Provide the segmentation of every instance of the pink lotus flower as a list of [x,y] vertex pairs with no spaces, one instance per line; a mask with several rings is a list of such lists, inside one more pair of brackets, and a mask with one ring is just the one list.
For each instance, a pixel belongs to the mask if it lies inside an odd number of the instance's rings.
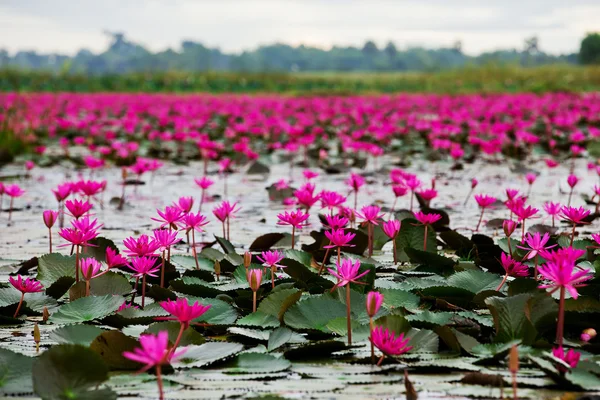
[[87,181],[83,180],[74,184],[74,188],[79,192],[89,198],[103,191],[106,186],[106,181],[98,182],[100,181],[93,181],[89,180]]
[[537,256],[539,252],[550,249],[557,245],[546,246],[546,243],[550,240],[550,235],[546,232],[542,237],[538,231],[533,235],[528,233],[525,237],[524,241],[529,247],[521,246],[517,246],[518,248],[529,251],[524,257],[524,260],[528,260],[533,258]]
[[276,250],[274,251],[266,251],[261,253],[262,257],[261,256],[257,256],[258,259],[263,262],[263,266],[270,269],[271,275],[272,288],[275,289],[275,274],[276,268],[285,268],[285,266],[278,264],[285,257],[283,253]]
[[356,235],[350,232],[344,234],[344,229],[333,229],[330,231],[326,231],[325,236],[330,240],[330,244],[322,247],[327,248],[355,247],[350,243]]
[[230,221],[240,209],[237,205],[237,202],[231,203],[228,201],[223,201],[222,203],[213,209],[213,214],[222,222],[223,228],[223,237],[229,240],[230,238]]
[[319,173],[307,169],[303,171],[303,175],[305,179],[309,181],[319,176]]
[[182,211],[181,212],[185,214],[190,212],[193,206],[194,201],[192,197],[180,197],[177,202],[174,203],[173,206],[178,208]]
[[441,219],[442,217],[441,215],[433,213],[425,213],[421,211],[414,213],[415,218],[423,225],[427,226],[435,223]]
[[518,189],[514,189],[508,188],[505,191],[507,196],[507,200],[512,200],[517,197],[519,193]]
[[367,295],[366,303],[366,307],[367,313],[371,319],[376,315],[380,308],[383,303],[384,297],[381,293],[374,291],[370,291]]
[[312,207],[320,198],[320,194],[314,194],[311,190],[305,189],[299,189],[294,192],[294,196],[296,197],[297,203],[301,206],[308,212]]
[[548,158],[548,159],[543,160],[545,161],[547,167],[552,169],[553,168],[557,167],[559,164],[558,162],[553,159]]
[[394,240],[400,231],[401,225],[401,221],[397,220],[390,220],[383,223],[382,228],[383,232],[391,239]]
[[[70,243],[75,246],[90,246],[89,240],[90,241],[96,238],[98,234],[95,230],[84,231],[74,228],[64,228],[59,231],[59,235],[64,239]],[[69,246],[66,244],[59,246],[60,247]]]
[[567,181],[567,182],[570,187],[570,188],[574,188],[577,184],[579,182],[579,178],[576,176],[571,174],[571,175],[568,176]]
[[[570,348],[565,354],[564,348],[561,346],[556,348],[553,348],[552,352],[553,356],[561,360],[567,364],[571,368],[576,368],[580,360],[581,354]],[[557,367],[559,371],[565,373],[567,370],[562,365]]]
[[168,333],[165,331],[160,331],[156,336],[152,334],[145,334],[140,336],[140,340],[141,348],[136,348],[131,352],[127,351],[123,352],[123,356],[128,359],[145,365],[139,372],[144,372],[154,367],[156,372],[159,394],[159,400],[164,398],[161,367],[179,358],[185,353],[185,349],[175,352],[171,351],[168,347]]
[[46,210],[43,213],[43,219],[44,223],[48,229],[51,229],[55,223],[58,218],[58,211]]
[[334,191],[322,191],[319,196],[321,201],[322,208],[326,208],[333,211],[333,209],[342,205],[346,201],[346,197]]
[[351,173],[349,177],[346,181],[346,183],[350,188],[352,191],[357,192],[359,191],[361,187],[366,183],[365,178],[360,175],[355,173]]
[[555,225],[555,217],[559,214],[562,207],[560,203],[549,202],[545,202],[547,203],[544,203],[543,207],[547,214],[551,216],[552,220],[552,227],[556,226]]
[[44,289],[42,284],[38,281],[34,279],[30,278],[23,279],[19,274],[16,278],[9,277],[9,281],[12,286],[16,289],[22,293],[31,293],[42,292]]
[[437,197],[437,190],[433,189],[423,189],[421,190],[416,192],[426,203],[429,206],[432,200]]
[[279,191],[287,189],[290,187],[288,181],[285,179],[281,179],[274,184],[275,189]]
[[128,263],[126,258],[120,255],[117,251],[112,249],[111,247],[107,247],[106,249],[105,256],[107,267],[109,269],[120,266],[126,266]]
[[332,216],[330,215],[325,215],[324,217],[326,221],[326,226],[327,226],[331,229],[339,229],[344,228],[348,225],[349,221],[347,218],[339,215]]
[[10,184],[12,185],[5,185],[4,188],[4,193],[11,197],[11,201],[15,198],[21,197],[25,192],[19,185],[15,184]]
[[71,221],[71,223],[74,228],[79,230],[83,232],[97,231],[98,229],[102,228],[103,225],[99,224],[98,223],[97,219],[90,219],[90,217],[83,217],[82,219],[76,220]]
[[183,214],[182,210],[178,207],[174,206],[166,206],[164,212],[158,209],[156,210],[160,218],[150,218],[153,220],[161,223],[160,228],[167,226],[171,229],[176,230],[178,229],[178,224],[182,218]]
[[130,237],[123,240],[123,243],[126,248],[125,254],[131,257],[135,256],[139,257],[154,256],[156,251],[161,246],[154,239],[150,239],[147,235],[142,235],[138,238]]
[[585,221],[583,220],[590,215],[590,211],[585,209],[584,207],[577,207],[563,206],[561,209],[561,215],[564,220],[569,222],[572,224],[580,224]]
[[70,200],[65,201],[65,206],[69,212],[71,216],[72,216],[76,219],[80,218],[90,211],[93,205],[87,201]]
[[356,212],[356,215],[360,218],[364,220],[363,223],[371,224],[374,225],[378,225],[378,221],[383,218],[384,214],[379,212],[381,211],[380,207],[373,205],[367,206],[362,207],[360,212]]
[[511,257],[502,252],[501,257],[501,264],[505,271],[507,276],[516,277],[525,277],[529,274],[527,266],[515,260]]
[[370,340],[383,354],[377,365],[381,365],[385,356],[396,356],[404,354],[410,351],[413,347],[408,345],[410,339],[404,337],[404,333],[400,333],[398,336],[392,331],[382,326],[378,326],[372,331]]
[[89,257],[91,258],[82,258],[80,261],[80,268],[82,272],[82,277],[86,280],[90,280],[97,276],[101,269],[101,264],[96,259]]
[[576,249],[572,247],[568,247],[564,248],[559,248],[553,251],[549,251],[543,250],[539,252],[540,256],[546,260],[560,265],[567,264],[571,264],[575,265],[578,260],[586,254],[586,250],[580,249]]
[[359,260],[356,260],[353,264],[352,260],[345,259],[340,263],[336,263],[336,269],[327,268],[328,270],[333,276],[337,278],[338,282],[334,286],[334,288],[346,286],[350,283],[361,284],[365,283],[357,281],[364,276],[368,274],[369,270],[359,274],[360,265],[361,265]]
[[161,252],[167,251],[171,246],[179,242],[181,240],[177,236],[177,232],[172,232],[166,229],[153,230],[153,239],[156,244],[158,244],[158,250]]
[[54,194],[57,201],[60,202],[64,201],[71,193],[72,191],[72,184],[70,183],[60,184],[56,189],[51,190]]
[[[188,300],[185,298],[179,298],[175,301],[167,300],[159,303],[161,307],[171,315],[170,317],[155,317],[156,320],[178,321],[182,326],[182,331],[188,328],[192,320],[199,318],[211,308],[211,304],[204,306],[197,301],[193,304],[188,304]],[[177,340],[173,348],[177,348],[178,342]]]
[[25,167],[27,171],[31,171],[35,166],[35,163],[33,161],[29,160],[28,159],[25,163]]
[[407,194],[409,190],[408,189],[407,187],[400,185],[393,185],[392,188],[394,194],[396,198],[399,197],[401,197]]
[[527,173],[525,176],[525,178],[528,184],[531,185],[536,181],[537,177],[538,176],[534,173]]
[[9,283],[16,289],[21,292],[21,297],[17,307],[13,316],[15,319],[19,314],[20,309],[23,303],[25,294],[30,293],[43,292],[43,285],[39,282],[33,279],[29,278],[24,279],[18,274],[17,278],[9,277]]
[[483,194],[479,194],[481,195],[475,195],[474,197],[477,203],[480,208],[484,209],[489,207],[495,203],[497,199],[495,197]]
[[570,263],[558,263],[550,261],[539,267],[539,272],[543,278],[550,281],[550,283],[541,285],[538,287],[543,289],[547,288],[552,290],[550,292],[552,293],[560,289],[566,289],[570,294],[572,298],[577,299],[579,295],[576,288],[586,285],[582,283],[593,278],[590,269],[579,269],[575,270],[575,266]]
[[295,230],[307,225],[306,221],[307,221],[310,215],[300,210],[288,212],[281,213],[277,216],[279,220],[277,223],[279,225],[288,225],[292,226],[292,250],[295,246]]
[[128,266],[131,270],[135,272],[134,277],[144,277],[146,276],[157,277],[156,272],[158,272],[159,268],[154,257],[137,256],[132,258],[130,263]]
[[200,213],[195,214],[190,212],[184,215],[182,220],[185,226],[187,232],[194,230],[200,232],[204,231],[203,227],[209,223],[208,219]]
[[510,237],[514,232],[517,226],[517,223],[511,220],[504,220],[503,225],[503,230],[507,238],[511,238]]
[[205,190],[207,189],[214,184],[214,181],[209,178],[204,176],[204,177],[194,179],[195,183],[203,190]]

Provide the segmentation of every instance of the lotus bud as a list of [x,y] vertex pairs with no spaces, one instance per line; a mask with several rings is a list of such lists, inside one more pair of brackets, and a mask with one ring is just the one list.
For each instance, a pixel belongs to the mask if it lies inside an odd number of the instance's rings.
[[384,297],[380,292],[372,291],[367,294],[366,307],[367,313],[371,319],[376,315],[380,308],[383,302]]
[[44,307],[43,309],[42,316],[42,320],[45,324],[47,322],[50,316],[49,312],[47,308],[48,307]]
[[220,263],[218,260],[215,260],[214,267],[215,272],[217,279],[218,282],[220,277],[221,272],[221,268]]
[[251,260],[252,256],[250,252],[246,251],[244,254],[243,259],[244,264],[243,264],[246,269],[248,269],[251,263]]
[[37,321],[34,326],[33,334],[34,340],[34,341],[36,344],[36,353],[39,353],[40,342],[41,340],[41,336],[38,324],[37,325]]
[[249,270],[248,277],[248,279],[249,285],[253,292],[257,292],[260,287],[262,281],[263,273],[263,269],[261,268],[256,268],[258,269],[253,269]]
[[54,224],[58,218],[58,211],[46,210],[43,213],[43,219],[44,223],[48,229],[52,228]]
[[506,236],[508,239],[513,234],[517,226],[517,223],[511,220],[505,220],[503,223],[503,229]]
[[592,328],[588,328],[583,331],[580,337],[581,340],[585,342],[588,342],[596,336],[597,334],[596,330]]
[[475,188],[478,184],[478,180],[476,178],[472,178],[471,183],[471,188],[472,190],[475,189]]

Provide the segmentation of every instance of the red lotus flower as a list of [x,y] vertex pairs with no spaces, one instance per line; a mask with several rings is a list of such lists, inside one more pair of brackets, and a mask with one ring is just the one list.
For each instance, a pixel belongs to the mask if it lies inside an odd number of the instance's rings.
[[174,207],[166,206],[164,212],[158,209],[156,210],[160,218],[150,218],[155,221],[161,222],[160,228],[167,226],[171,229],[177,230],[179,221],[183,218],[183,213],[179,207],[172,206]]
[[123,243],[126,248],[125,254],[131,257],[132,256],[144,257],[147,256],[154,256],[156,251],[161,246],[154,239],[150,239],[147,235],[142,235],[138,238],[130,237],[123,240]]
[[344,234],[344,229],[336,229],[325,232],[325,236],[330,240],[330,244],[322,247],[329,249],[329,248],[354,247],[355,245],[350,244],[356,235],[350,232]]
[[83,216],[87,213],[92,209],[92,204],[87,201],[72,200],[65,201],[65,206],[69,212],[71,216],[73,216],[76,220]]
[[310,216],[308,214],[300,210],[295,211],[281,213],[277,215],[279,221],[276,223],[279,225],[290,225],[296,228],[300,228],[307,225],[306,222]]
[[19,274],[16,278],[9,277],[9,281],[12,286],[16,289],[22,293],[31,293],[42,292],[44,289],[42,284],[38,281],[34,279],[30,278],[23,279]]

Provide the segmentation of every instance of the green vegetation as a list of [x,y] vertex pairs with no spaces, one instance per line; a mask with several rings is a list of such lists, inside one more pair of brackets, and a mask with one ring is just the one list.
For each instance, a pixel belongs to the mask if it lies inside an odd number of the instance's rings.
[[244,73],[222,72],[165,72],[116,74],[92,76],[83,74],[65,74],[37,71],[0,70],[0,91],[47,92],[59,91],[80,92],[190,92],[241,93],[280,92],[294,94],[310,93],[318,94],[387,93],[404,92],[457,93],[532,92],[574,91],[600,91],[600,66],[583,67],[566,65],[554,65],[531,68],[504,66],[471,67],[432,73],[423,72],[405,73],[352,73],[348,74],[324,73]]
[[582,40],[579,56],[579,60],[581,64],[600,64],[600,33],[590,33]]

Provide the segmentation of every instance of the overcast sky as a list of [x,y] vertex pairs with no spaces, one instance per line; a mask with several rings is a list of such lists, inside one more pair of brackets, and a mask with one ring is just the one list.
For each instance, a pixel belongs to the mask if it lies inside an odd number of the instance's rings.
[[521,48],[525,37],[539,36],[541,50],[552,53],[577,52],[584,33],[600,30],[600,0],[301,0],[12,0],[0,0],[0,47],[10,51],[27,50],[73,54],[82,47],[97,52],[106,48],[108,39],[103,30],[125,32],[128,38],[156,51],[170,47],[178,50],[181,40],[193,40],[230,52],[253,49],[260,45],[281,42],[294,45],[303,44],[326,48],[336,45],[361,45],[369,38],[381,46],[391,39],[400,48],[412,45],[431,47],[448,46],[461,39],[465,53],[473,54],[500,48]]

